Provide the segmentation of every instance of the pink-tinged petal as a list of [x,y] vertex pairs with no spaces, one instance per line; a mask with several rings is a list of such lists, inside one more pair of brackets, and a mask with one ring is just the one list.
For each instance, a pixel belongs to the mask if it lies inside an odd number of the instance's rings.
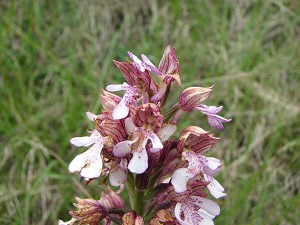
[[121,142],[120,142],[114,146],[113,151],[114,155],[117,157],[124,157],[128,154],[131,153],[131,144],[132,144],[137,140],[133,141],[127,141],[129,140]]
[[116,91],[123,91],[127,89],[127,88],[131,86],[129,85],[128,84],[124,82],[123,84],[108,85],[106,88],[107,91],[115,92]]
[[163,145],[161,141],[157,135],[152,131],[149,130],[146,137],[147,138],[152,142],[152,148],[150,150],[151,153],[155,153],[161,150],[162,148],[163,150]]
[[97,115],[94,114],[90,112],[86,112],[86,114],[87,118],[91,121],[95,121],[93,120],[97,119]]
[[179,168],[181,169],[177,169],[172,176],[171,182],[176,192],[181,193],[179,192],[183,192],[187,190],[187,184],[188,180],[196,176],[192,173],[186,168]]
[[70,140],[71,141],[69,142],[75,146],[80,147],[84,146],[88,146],[94,143],[94,141],[92,137],[88,136],[83,136],[85,137],[75,137]]
[[155,67],[146,55],[142,54],[141,53],[141,57],[143,61],[144,62],[149,65]]
[[132,118],[126,118],[125,121],[125,127],[127,134],[129,134],[133,132],[133,131],[136,127],[133,123]]
[[126,182],[127,176],[126,172],[118,166],[117,166],[113,168],[110,172],[109,176],[110,184],[113,186],[120,186]]
[[218,204],[211,200],[206,198],[195,196],[191,196],[189,197],[192,201],[192,203],[198,206],[203,209],[211,215],[215,217],[216,216],[220,214],[220,208]]
[[201,104],[202,105],[200,105],[196,108],[200,110],[203,112],[209,113],[212,114],[216,114],[220,112],[223,108],[223,106],[215,107],[217,106],[209,106]]
[[151,101],[155,102],[161,100],[163,97],[166,91],[167,87],[167,85],[163,83],[164,84],[160,85],[158,92],[153,96],[151,97]]
[[125,93],[122,99],[119,104],[115,107],[112,113],[113,119],[115,119],[116,120],[125,118],[128,115],[129,111],[129,107],[127,105],[127,100],[126,100],[128,97],[127,93]]
[[162,142],[163,142],[169,139],[176,131],[177,127],[176,125],[172,123],[170,123],[163,125],[163,126],[161,130],[158,134],[158,136]]
[[133,61],[134,61],[133,64],[134,66],[142,72],[146,71],[145,70],[144,65],[143,67],[143,62],[136,56],[132,53],[133,52],[128,51],[128,54]]
[[174,213],[177,220],[181,225],[191,225],[191,224],[186,222],[181,219],[182,208],[182,204],[179,202],[178,202],[175,207]]
[[128,165],[128,169],[133,173],[140,174],[144,172],[145,172],[148,167],[148,155],[146,150],[145,147],[142,147],[142,148],[138,150],[133,152],[133,156]]
[[223,130],[224,129],[224,125],[222,123],[230,122],[232,120],[230,119],[226,119],[220,116],[211,114],[207,114],[208,118],[208,122],[210,126],[214,127],[220,130]]

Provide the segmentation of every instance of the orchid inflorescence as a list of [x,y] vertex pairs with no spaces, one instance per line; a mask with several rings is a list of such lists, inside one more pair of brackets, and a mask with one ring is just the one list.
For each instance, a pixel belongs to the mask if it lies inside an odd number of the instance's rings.
[[[77,147],[92,146],[83,153],[76,156],[70,164],[68,169],[71,173],[78,172],[86,180],[87,184],[93,180],[102,177],[104,184],[107,177],[111,186],[120,188],[115,192],[107,185],[107,193],[102,192],[100,200],[76,198],[77,202],[75,206],[79,209],[69,212],[72,217],[70,221],[66,222],[59,220],[59,225],[68,224],[86,224],[95,225],[103,222],[107,225],[111,224],[136,225],[149,224],[153,225],[172,224],[190,225],[203,224],[214,224],[212,219],[220,213],[220,208],[215,202],[207,198],[208,192],[215,198],[225,197],[224,189],[214,177],[220,169],[222,164],[218,159],[202,155],[220,140],[198,126],[189,126],[182,130],[177,138],[174,134],[177,130],[177,125],[182,115],[197,110],[207,116],[209,125],[220,130],[224,129],[223,123],[231,121],[216,114],[221,111],[223,107],[209,106],[202,104],[212,93],[212,87],[190,87],[181,92],[178,102],[168,109],[165,108],[171,88],[171,84],[175,81],[180,87],[180,66],[174,49],[168,46],[164,52],[158,68],[143,53],[140,59],[131,52],[127,52],[131,60],[127,62],[113,61],[127,81],[122,84],[108,85],[99,96],[103,109],[101,114],[97,115],[90,112],[86,113],[88,119],[94,122],[95,128],[88,136],[71,138],[70,142]],[[125,189],[128,193],[130,204],[126,205],[120,194]],[[118,91],[126,92],[122,98],[112,93]]]

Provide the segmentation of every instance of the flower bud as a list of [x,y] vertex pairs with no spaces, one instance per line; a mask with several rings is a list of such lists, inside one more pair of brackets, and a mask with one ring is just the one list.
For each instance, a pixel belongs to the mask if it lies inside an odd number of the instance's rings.
[[79,209],[76,211],[70,211],[69,214],[74,218],[78,219],[80,222],[80,224],[84,224],[97,225],[107,216],[107,212],[106,208],[102,205],[101,205],[99,201],[92,199],[83,199],[76,197],[76,201],[78,202],[73,204]]
[[179,225],[179,224],[176,219],[172,217],[172,215],[168,210],[162,209],[157,212],[154,218],[150,221],[150,225]]
[[212,91],[212,88],[195,87],[191,87],[182,91],[179,98],[179,105],[181,108],[182,109],[186,111],[191,111],[195,109],[199,104],[201,102],[206,100],[210,95]]
[[136,216],[136,214],[132,211],[125,213],[122,219],[122,225],[144,225],[144,220],[142,216]]
[[125,208],[125,204],[121,197],[116,193],[113,191],[108,187],[108,194],[107,194],[103,192],[101,193],[101,197],[99,202],[108,210],[109,210],[113,208]]
[[182,131],[179,138],[177,142],[177,149],[182,152],[183,148],[185,148],[189,149],[195,152],[196,153],[201,153],[201,154],[209,150],[215,144],[221,139],[211,136],[208,131],[206,131],[199,127],[195,126],[189,126]]
[[111,93],[104,90],[101,91],[104,93],[100,94],[100,100],[102,104],[102,106],[105,111],[109,111],[109,112],[113,111],[114,108],[118,105],[121,100],[121,98],[120,97],[116,95]]

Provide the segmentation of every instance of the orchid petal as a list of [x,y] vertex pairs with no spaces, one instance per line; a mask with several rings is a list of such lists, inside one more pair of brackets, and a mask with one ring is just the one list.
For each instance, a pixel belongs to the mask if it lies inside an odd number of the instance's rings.
[[145,172],[148,167],[148,155],[146,150],[145,147],[142,147],[142,148],[138,150],[133,152],[133,156],[128,165],[128,169],[133,173],[141,174],[141,173]]
[[117,157],[124,157],[128,154],[131,153],[131,144],[135,142],[136,141],[131,141],[127,140],[127,141],[120,142],[114,146],[113,151],[114,155]]
[[217,199],[222,197],[226,196],[226,193],[224,193],[220,191],[211,183],[206,187],[209,189],[211,195]]
[[213,114],[216,114],[220,112],[223,108],[223,106],[218,106],[220,107],[214,106],[209,106],[201,104],[196,108],[205,113]]
[[150,150],[151,153],[155,153],[161,150],[162,148],[163,150],[163,145],[161,141],[157,135],[152,131],[148,131],[147,136],[147,137],[152,143],[152,148]]
[[75,146],[80,147],[84,146],[88,146],[94,143],[94,141],[92,137],[88,136],[83,136],[85,137],[75,137],[70,140],[71,141],[69,142]]
[[91,121],[95,121],[93,120],[97,119],[97,115],[94,114],[90,112],[86,112],[86,114],[87,118]]
[[182,208],[181,210],[182,204],[179,202],[178,202],[175,207],[174,213],[176,218],[181,225],[190,225],[190,224],[186,222],[181,219],[181,214]]
[[187,184],[188,180],[196,176],[194,175],[196,174],[191,173],[189,169],[185,168],[181,168],[179,169],[178,169],[173,173],[171,182],[176,192],[181,193],[179,192],[183,192],[187,190]]
[[71,173],[78,172],[82,171],[81,172],[81,176],[88,178],[95,178],[100,176],[103,164],[102,161],[102,157],[101,159],[100,153],[103,147],[103,144],[94,144],[92,147],[85,152],[76,156],[70,163],[68,168]]
[[129,106],[128,108],[126,99],[128,98],[128,94],[126,93],[125,93],[122,99],[119,104],[115,107],[112,113],[113,119],[121,119],[125,118],[128,115],[129,111]]
[[133,123],[132,118],[126,118],[125,121],[125,127],[127,134],[129,134],[133,132],[133,131],[136,127]]
[[73,218],[70,220],[65,222],[61,220],[58,221],[58,225],[74,225],[77,220],[78,219]]
[[199,212],[200,213],[198,213],[201,218],[201,221],[197,224],[202,225],[214,225],[214,223],[211,217],[210,218],[207,214]]
[[112,92],[119,91],[123,90],[123,91],[127,89],[127,88],[131,86],[129,85],[128,84],[124,82],[123,84],[116,84],[108,85],[106,88],[106,90]]
[[198,206],[203,209],[211,215],[214,216],[216,216],[220,214],[220,208],[218,204],[211,200],[206,198],[195,196],[191,196],[189,197],[192,201],[192,203]]
[[168,140],[175,132],[177,128],[178,127],[174,124],[171,123],[163,125],[162,129],[161,130],[158,134],[158,136],[162,142]]
[[120,186],[125,183],[126,179],[127,179],[127,175],[125,171],[118,166],[117,166],[111,170],[109,176],[110,184],[113,186]]
[[208,118],[208,122],[210,126],[214,127],[220,130],[223,130],[224,129],[224,125],[222,123],[230,122],[232,120],[230,119],[226,119],[220,116],[212,114],[207,114]]
[[167,87],[167,85],[163,83],[164,84],[161,84],[158,91],[155,95],[151,97],[151,101],[155,101],[154,102],[158,101],[162,99],[166,91]]
[[151,66],[155,67],[146,55],[142,54],[141,53],[141,57],[143,61],[143,62]]
[[133,64],[134,66],[142,72],[146,71],[145,70],[144,65],[143,67],[143,62],[136,56],[132,53],[133,52],[128,51],[128,54],[133,61],[134,61]]

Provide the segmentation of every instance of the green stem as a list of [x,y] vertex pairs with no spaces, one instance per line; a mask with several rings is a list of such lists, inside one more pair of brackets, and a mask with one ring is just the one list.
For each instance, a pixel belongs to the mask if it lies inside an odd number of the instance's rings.
[[136,213],[138,215],[143,215],[144,205],[144,191],[138,190],[136,190],[136,192],[134,196],[134,202],[133,209]]
[[169,120],[180,108],[177,102],[175,105],[174,104],[170,110],[169,108],[169,110],[164,116],[164,123],[168,122]]

